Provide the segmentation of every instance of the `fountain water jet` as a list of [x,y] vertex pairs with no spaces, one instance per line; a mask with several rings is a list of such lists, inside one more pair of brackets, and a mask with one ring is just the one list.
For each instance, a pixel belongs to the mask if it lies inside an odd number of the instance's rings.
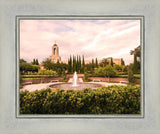
[[77,83],[78,77],[77,76],[77,72],[74,72],[73,81],[73,83],[72,87],[77,87],[78,86]]

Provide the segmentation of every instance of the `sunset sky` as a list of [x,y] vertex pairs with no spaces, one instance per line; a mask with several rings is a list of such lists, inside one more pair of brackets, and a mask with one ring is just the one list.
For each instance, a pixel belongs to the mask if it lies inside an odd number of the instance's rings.
[[20,57],[29,62],[33,61],[33,58],[38,58],[39,62],[41,62],[47,58],[52,54],[52,45],[56,42],[59,48],[59,53],[62,61],[68,59],[70,55],[84,55],[86,60],[90,60],[94,58],[102,59],[106,57],[123,58],[126,64],[133,62],[133,56],[130,55],[130,51],[137,47],[140,43],[140,20],[20,20]]

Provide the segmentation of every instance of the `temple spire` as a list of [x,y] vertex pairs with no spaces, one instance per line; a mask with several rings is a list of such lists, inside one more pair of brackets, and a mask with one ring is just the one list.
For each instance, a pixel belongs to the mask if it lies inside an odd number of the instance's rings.
[[55,39],[55,43],[56,45],[56,41]]

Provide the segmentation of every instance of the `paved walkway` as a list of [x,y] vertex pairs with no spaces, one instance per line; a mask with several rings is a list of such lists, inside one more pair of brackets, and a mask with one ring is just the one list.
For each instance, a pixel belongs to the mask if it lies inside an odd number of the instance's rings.
[[[51,85],[53,84],[64,83],[62,82],[56,82],[52,83],[47,83],[35,84],[27,85],[23,86],[23,88],[19,90],[22,91],[29,90],[27,91],[32,92],[36,90],[46,89],[47,88]],[[99,82],[90,82],[88,83],[93,83],[100,84],[107,87],[113,85],[121,85],[126,86],[126,84],[118,83],[113,83]]]
[[20,89],[20,91],[24,91],[27,90],[31,92],[36,91],[34,90],[39,90],[49,88],[49,86],[53,84],[61,83],[63,82],[56,82],[52,83],[46,83],[36,84],[26,85],[22,87],[24,88]]
[[106,87],[113,85],[117,85],[126,86],[126,84],[118,83],[113,83],[101,82],[90,82],[88,83],[93,83],[100,84]]

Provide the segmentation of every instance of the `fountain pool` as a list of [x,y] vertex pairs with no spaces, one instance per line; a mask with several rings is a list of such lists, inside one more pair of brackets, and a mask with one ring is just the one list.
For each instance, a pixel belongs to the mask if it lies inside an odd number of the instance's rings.
[[48,86],[52,89],[57,89],[57,88],[66,90],[70,89],[79,90],[86,88],[90,88],[94,89],[98,88],[102,86],[101,84],[90,83],[88,82],[89,83],[85,82],[78,82],[78,77],[76,72],[75,71],[73,78],[73,83],[59,83]]
[[89,88],[96,89],[102,86],[103,85],[92,83],[79,83],[78,86],[72,86],[72,83],[57,83],[59,84],[55,84],[48,86],[52,89],[57,89],[57,88],[66,90],[70,89],[79,90],[86,88]]

